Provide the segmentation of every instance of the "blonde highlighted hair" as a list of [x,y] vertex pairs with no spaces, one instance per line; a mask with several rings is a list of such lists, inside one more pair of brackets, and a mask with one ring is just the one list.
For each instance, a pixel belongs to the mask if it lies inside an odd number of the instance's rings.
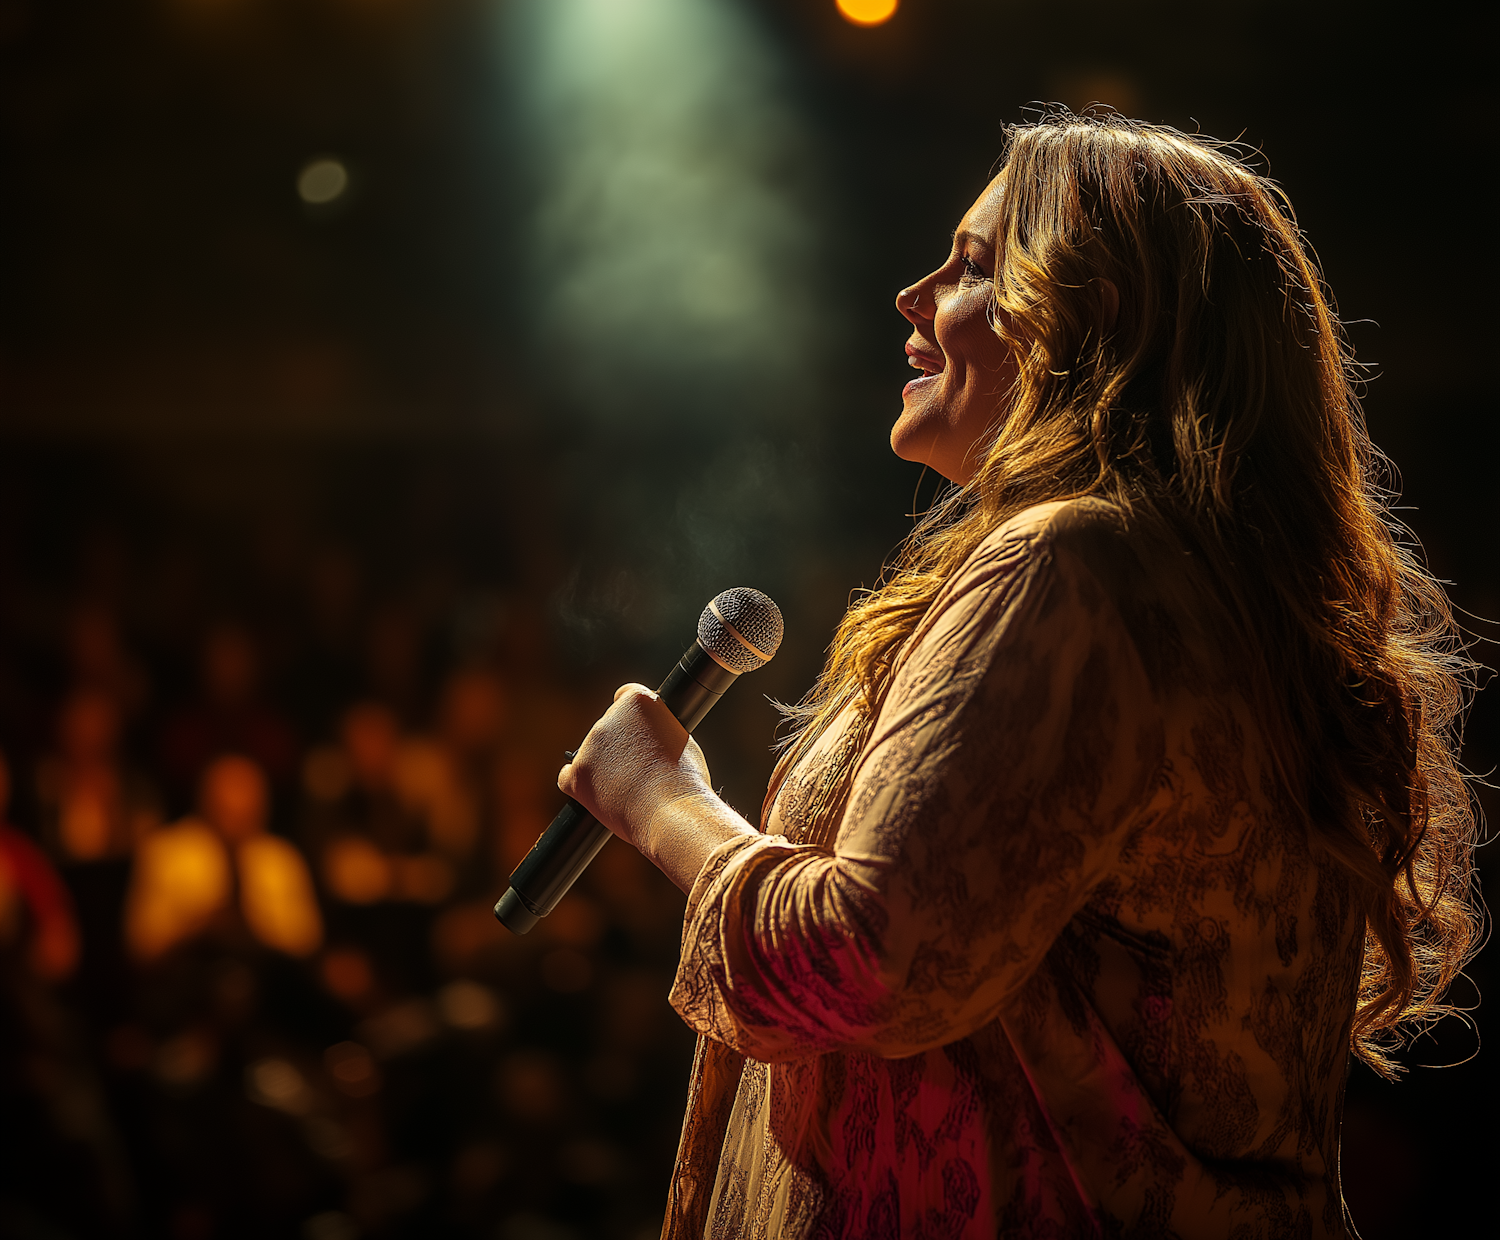
[[[1167,527],[1208,565],[1225,619],[1259,656],[1253,688],[1284,740],[1277,759],[1318,840],[1349,874],[1367,909],[1364,964],[1352,1035],[1354,1051],[1385,1076],[1396,1072],[1389,1052],[1406,1031],[1446,1012],[1441,997],[1477,943],[1480,916],[1470,877],[1475,814],[1457,762],[1458,730],[1474,677],[1443,590],[1420,563],[1409,535],[1391,516],[1387,463],[1370,442],[1355,393],[1353,356],[1285,195],[1217,142],[1115,116],[1058,114],[1008,130],[992,325],[1017,356],[1020,377],[990,431],[975,478],[947,494],[918,522],[875,589],[856,600],[840,624],[814,691],[788,713],[795,727],[777,771],[782,775],[847,705],[869,718],[887,686],[896,656],[945,581],[1000,522],[1037,502],[1092,495],[1117,503],[1136,522]],[[1118,309],[1107,331],[1106,280],[1118,291]],[[825,785],[830,810],[843,793],[837,779]]]

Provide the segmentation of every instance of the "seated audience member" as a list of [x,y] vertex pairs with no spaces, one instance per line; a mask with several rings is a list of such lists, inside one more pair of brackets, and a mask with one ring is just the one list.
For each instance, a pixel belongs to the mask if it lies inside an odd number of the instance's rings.
[[[493,885],[490,863],[496,847],[495,832],[502,814],[498,773],[502,756],[508,752],[507,735],[513,727],[509,689],[497,669],[471,664],[454,670],[446,677],[439,696],[436,718],[438,740],[449,756],[456,779],[472,809],[471,820],[476,828],[466,847],[465,861],[477,845],[481,847],[484,864],[465,867],[470,895],[488,894]],[[547,780],[546,786],[550,791],[555,780]]]
[[71,896],[44,853],[25,834],[4,821],[11,787],[9,765],[0,754],[0,1204],[0,1236],[128,1235],[132,1196],[129,1169],[92,1066],[87,1042],[68,1007],[60,1001],[54,986],[72,976],[79,964],[81,939]]
[[113,698],[98,688],[84,687],[69,694],[58,713],[57,750],[42,761],[37,772],[37,792],[44,843],[64,862],[96,862],[126,856],[136,840],[158,822],[154,798],[146,781],[126,767],[119,754],[121,723],[119,707]]
[[260,696],[260,657],[252,634],[237,624],[220,624],[211,629],[203,644],[200,663],[201,693],[199,700],[177,711],[168,721],[160,737],[159,756],[162,772],[176,795],[190,793],[207,763],[216,755],[227,752],[240,753],[254,760],[278,787],[293,774],[297,755],[296,735],[290,723]]
[[438,709],[439,730],[445,744],[461,762],[483,767],[492,759],[501,742],[510,713],[506,688],[498,674],[484,667],[464,667],[450,673],[444,682]]
[[203,934],[248,935],[261,945],[301,958],[315,952],[322,942],[322,921],[307,865],[292,843],[267,833],[268,790],[264,774],[252,760],[233,754],[213,761],[204,773],[200,788],[200,818],[189,818],[151,833],[139,844],[125,915],[125,934],[131,954],[143,963],[159,958],[176,945]]
[[150,677],[141,663],[126,646],[117,617],[108,607],[85,603],[74,610],[68,620],[66,631],[66,658],[70,681],[76,687],[88,687],[102,692],[116,703],[124,719],[133,720],[147,706],[151,693]]
[[4,821],[11,790],[10,769],[4,755],[0,753],[0,953],[17,955],[33,975],[46,982],[59,982],[70,976],[77,966],[80,952],[80,937],[70,894],[44,854],[27,836]]
[[342,903],[366,905],[391,900],[437,905],[447,898],[454,888],[458,864],[471,855],[478,832],[478,811],[447,746],[429,738],[402,736],[395,714],[380,703],[362,702],[347,710],[341,725],[341,746],[320,748],[309,755],[304,774],[314,819],[311,829],[320,858],[320,871],[328,891]]

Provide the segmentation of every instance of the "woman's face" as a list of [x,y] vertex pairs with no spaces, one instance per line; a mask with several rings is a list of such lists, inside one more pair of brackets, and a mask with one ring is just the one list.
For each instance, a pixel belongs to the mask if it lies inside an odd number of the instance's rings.
[[903,411],[891,431],[892,449],[903,459],[924,463],[957,484],[969,482],[982,460],[975,445],[996,422],[1018,372],[1013,352],[998,336],[991,324],[1003,174],[982,193],[957,227],[949,256],[942,266],[898,295],[896,306],[914,327],[905,349],[911,365],[923,372],[903,389]]

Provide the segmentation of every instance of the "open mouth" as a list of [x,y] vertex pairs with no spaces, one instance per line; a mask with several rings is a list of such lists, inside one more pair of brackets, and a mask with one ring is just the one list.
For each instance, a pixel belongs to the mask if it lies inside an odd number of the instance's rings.
[[910,380],[903,388],[903,396],[911,395],[915,390],[923,387],[935,379],[945,368],[945,360],[939,356],[927,353],[908,343],[905,347],[909,365],[922,372],[920,376]]
[[919,350],[909,343],[905,347],[909,364],[913,367],[922,371],[924,378],[941,373],[945,367],[944,359]]

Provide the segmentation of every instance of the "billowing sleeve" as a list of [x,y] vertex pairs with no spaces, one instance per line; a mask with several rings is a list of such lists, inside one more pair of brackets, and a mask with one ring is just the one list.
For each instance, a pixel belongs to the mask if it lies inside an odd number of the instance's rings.
[[756,1059],[775,1062],[838,1049],[904,1057],[960,1039],[992,1019],[1036,968],[1061,930],[1116,861],[1146,811],[1162,765],[1163,725],[1152,689],[1114,605],[1086,563],[1043,526],[992,535],[940,595],[911,641],[860,757],[832,850],[766,836],[730,840],[709,857],[690,892],[673,1004],[691,1027]]

